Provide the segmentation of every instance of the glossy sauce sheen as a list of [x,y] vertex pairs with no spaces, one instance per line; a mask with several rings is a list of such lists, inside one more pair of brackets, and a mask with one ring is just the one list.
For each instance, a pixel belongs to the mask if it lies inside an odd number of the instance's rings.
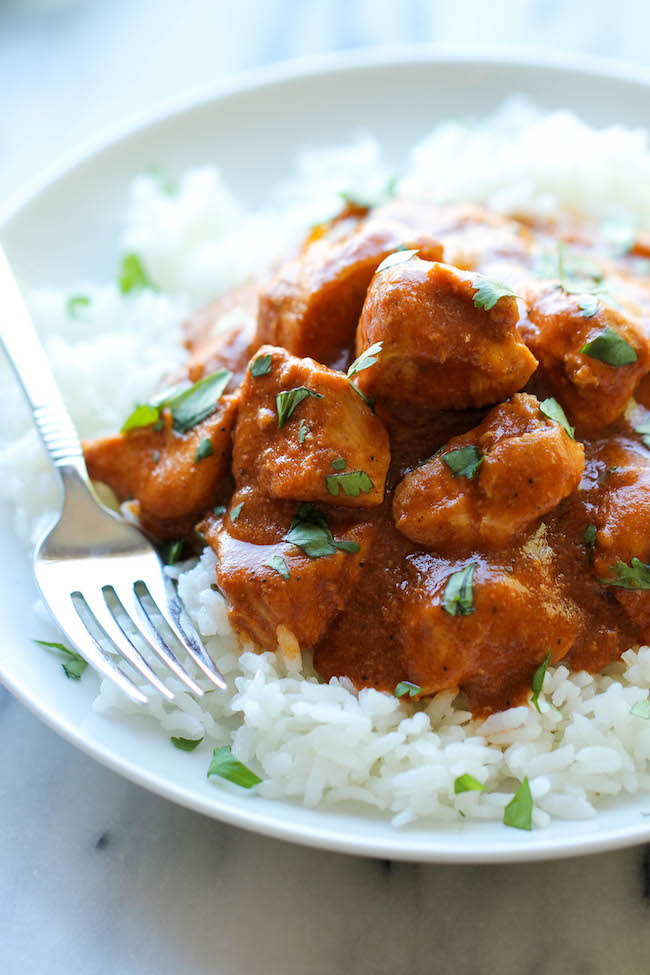
[[[532,676],[547,656],[572,668],[600,671],[629,647],[650,640],[650,593],[602,585],[615,563],[650,559],[650,453],[635,428],[647,419],[648,332],[650,301],[642,241],[621,257],[591,228],[562,228],[500,218],[471,207],[426,208],[398,201],[370,213],[350,207],[341,220],[316,229],[305,247],[310,259],[294,258],[262,292],[263,330],[256,333],[255,289],[244,290],[234,299],[245,307],[235,329],[220,342],[213,323],[229,306],[223,302],[194,319],[187,331],[192,380],[224,364],[236,374],[228,391],[241,396],[235,430],[234,495],[223,496],[230,470],[220,470],[210,504],[226,502],[230,513],[221,516],[196,508],[186,514],[220,556],[218,582],[229,601],[233,626],[266,648],[276,649],[279,625],[288,627],[303,648],[314,647],[314,666],[321,677],[347,676],[357,685],[392,692],[400,681],[411,681],[425,694],[459,686],[475,713],[486,713],[522,702],[530,693]],[[377,388],[376,416],[389,433],[390,459],[384,494],[357,502],[292,494],[277,471],[266,471],[278,436],[297,437],[299,421],[316,425],[329,395],[338,402],[348,389],[341,374],[323,370],[324,399],[305,399],[280,434],[275,423],[273,376],[252,380],[246,369],[249,358],[265,340],[278,370],[280,345],[289,348],[299,322],[309,319],[282,369],[291,370],[320,357],[304,341],[320,343],[324,365],[341,370],[374,340],[372,328],[389,328],[378,287],[400,289],[409,274],[428,279],[441,255],[457,279],[454,301],[463,301],[461,268],[505,281],[518,295],[517,333],[540,363],[523,390],[540,401],[552,396],[563,405],[584,449],[584,470],[578,487],[500,546],[450,544],[445,551],[415,542],[395,524],[395,488],[448,442],[492,421],[496,438],[505,434],[499,427],[498,403],[532,411],[542,432],[560,436],[530,398],[510,400],[509,373],[495,357],[505,339],[491,339],[490,351],[503,393],[491,400],[476,364],[478,396],[456,408],[444,399],[445,363],[412,365],[407,350],[384,339],[383,356],[392,355],[403,384],[411,374],[423,385],[402,396],[380,364],[356,377],[364,393]],[[597,262],[597,274],[614,283],[615,299],[600,298],[595,314],[586,316],[575,294],[551,273],[539,274],[540,261],[554,258],[559,237],[569,242],[575,255]],[[302,500],[316,501],[336,539],[355,539],[360,549],[313,559],[284,540]],[[357,228],[364,234],[346,239],[345,261],[354,263],[354,287],[341,305],[353,319],[352,332],[344,316],[337,318],[337,340],[322,337],[322,323],[338,293],[336,252],[323,272],[316,249]],[[610,322],[636,351],[636,364],[619,368],[581,357],[580,346]],[[474,565],[472,611],[452,616],[443,606],[444,589],[452,573]],[[372,271],[401,238],[426,250],[431,262],[388,271],[383,285]],[[87,447],[90,468],[124,497],[130,484],[119,480],[119,461],[106,462],[102,442]],[[270,441],[242,443],[245,428],[257,435],[266,410]],[[291,578],[283,580],[266,565],[273,556],[284,558]],[[518,352],[517,376],[530,375],[533,359],[526,350]],[[516,493],[489,501],[504,511],[521,503]],[[253,394],[265,403],[248,421],[244,405]],[[448,366],[457,396],[463,361]],[[450,481],[450,490],[470,492],[475,491],[476,482]],[[588,525],[596,527],[596,546],[584,540]],[[523,441],[515,462],[525,467],[527,446]],[[292,439],[287,468],[298,470]],[[372,282],[358,330],[356,324],[363,297]],[[412,305],[419,293],[417,280],[407,295]],[[581,466],[582,450],[566,442]],[[230,514],[243,501],[241,512],[233,521]],[[294,377],[285,388],[301,385]]]

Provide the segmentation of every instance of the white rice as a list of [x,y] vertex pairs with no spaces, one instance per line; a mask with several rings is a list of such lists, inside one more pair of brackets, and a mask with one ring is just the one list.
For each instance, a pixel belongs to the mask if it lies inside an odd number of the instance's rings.
[[[604,674],[570,673],[562,664],[546,672],[539,713],[531,706],[514,708],[479,722],[454,702],[455,692],[442,692],[420,707],[370,689],[356,693],[347,679],[319,683],[306,653],[301,664],[242,646],[229,627],[224,600],[212,588],[216,558],[207,548],[199,561],[175,568],[181,595],[230,687],[226,693],[210,692],[199,704],[173,679],[168,684],[178,695],[172,706],[153,696],[147,710],[165,736],[206,737],[216,745],[230,744],[234,754],[263,777],[255,792],[269,798],[293,799],[309,806],[360,803],[383,810],[397,827],[415,821],[499,820],[519,783],[527,776],[534,801],[533,824],[544,827],[552,817],[574,819],[594,816],[599,798],[650,790],[650,722],[631,714],[634,703],[647,698],[650,687],[650,647],[628,652]],[[117,430],[125,417],[183,357],[180,323],[187,310],[269,265],[301,237],[310,224],[337,211],[340,191],[365,192],[383,186],[390,174],[376,140],[365,134],[349,147],[300,154],[292,179],[272,191],[264,208],[251,213],[233,197],[214,166],[187,171],[174,195],[166,195],[156,178],[140,176],[133,181],[122,243],[124,251],[136,251],[163,292],[137,291],[123,297],[115,285],[72,281],[69,291],[39,290],[32,295],[31,305],[57,378],[82,437]],[[620,218],[650,226],[650,150],[646,133],[616,127],[597,133],[566,112],[544,115],[523,102],[511,102],[493,117],[476,124],[453,121],[441,124],[410,153],[399,190],[420,199],[478,201],[505,212],[551,214],[561,209],[590,219]],[[17,388],[4,361],[0,365],[5,420],[0,451],[0,494],[16,506],[18,532],[29,543],[51,516],[57,498],[52,476]],[[97,711],[142,713],[105,680],[92,707]],[[92,299],[78,321],[66,314],[66,296],[81,291]],[[486,790],[454,794],[454,780],[467,772],[484,784]]]

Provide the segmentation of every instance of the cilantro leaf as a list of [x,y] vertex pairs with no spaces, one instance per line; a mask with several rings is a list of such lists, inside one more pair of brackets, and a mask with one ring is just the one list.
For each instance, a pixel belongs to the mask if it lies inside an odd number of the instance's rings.
[[372,345],[361,354],[350,366],[346,375],[348,379],[370,367],[376,363],[379,355],[383,347],[383,340]]
[[299,424],[298,437],[299,444],[303,444],[304,441],[310,428],[304,419],[301,419]]
[[584,542],[589,552],[590,560],[596,543],[597,533],[596,525],[589,524],[585,530],[583,537]]
[[473,596],[473,579],[477,564],[472,563],[455,572],[448,578],[443,597],[443,609],[452,616],[466,616],[474,613]]
[[239,517],[244,505],[243,501],[230,510],[230,520],[234,523]]
[[374,412],[374,408],[375,400],[374,396],[369,396],[365,395],[357,385],[352,380],[348,380],[351,387],[370,409]]
[[342,457],[331,462],[332,468],[336,471],[340,471],[344,470],[346,466],[346,461]]
[[88,665],[85,659],[75,651],[69,649],[61,643],[38,640],[33,640],[36,644],[64,655],[66,662],[61,664],[67,678],[76,680],[80,679],[83,673]]
[[269,354],[259,355],[250,365],[250,372],[253,377],[258,377],[266,375],[270,373],[272,364],[272,353],[267,353]]
[[335,497],[338,496],[341,488],[346,496],[358,497],[361,493],[366,494],[373,490],[374,485],[366,472],[361,470],[326,475],[326,484],[328,492]]
[[282,391],[276,395],[276,410],[278,418],[278,427],[281,428],[291,416],[298,405],[306,398],[310,397],[322,399],[324,395],[312,391],[303,386],[286,391]]
[[542,690],[545,676],[551,657],[551,653],[549,650],[543,662],[535,672],[532,679],[532,689],[533,693],[531,699],[533,704],[539,713],[541,713],[538,702],[539,695]]
[[78,320],[83,317],[83,309],[91,306],[91,298],[87,295],[79,294],[69,296],[66,302],[66,311],[69,317],[72,319]]
[[157,422],[159,418],[159,409],[148,404],[140,404],[128,418],[122,427],[120,432],[125,433],[133,429],[149,426]]
[[121,263],[119,277],[119,283],[121,294],[127,294],[134,290],[150,289],[151,290],[158,290],[149,277],[138,255],[133,252],[124,256]]
[[528,830],[532,830],[532,818],[533,802],[527,777],[523,779],[522,784],[509,804],[505,807],[503,821],[505,825],[521,829]]
[[518,296],[505,284],[499,281],[485,277],[480,276],[480,281],[476,286],[476,290],[473,299],[474,306],[479,309],[489,311],[503,298],[517,298]]
[[260,783],[263,780],[243,764],[233,757],[228,746],[215,748],[211,762],[207,773],[208,777],[213,776],[218,776],[244,788],[248,789]]
[[171,742],[177,749],[188,752],[192,751],[203,741],[203,737],[199,739],[187,739],[180,737],[174,737],[173,735],[170,739]]
[[204,459],[213,455],[214,454],[214,450],[212,442],[209,437],[205,437],[200,442],[195,455],[195,463],[197,463]]
[[611,579],[598,579],[601,585],[616,587],[634,591],[650,589],[650,566],[641,562],[638,558],[634,557],[629,564],[621,561],[608,568]]
[[290,573],[285,560],[282,556],[275,555],[270,558],[264,565],[278,572],[284,580],[289,580],[290,576]]
[[219,517],[224,515],[226,511],[226,505],[220,505],[216,506],[212,509],[215,516]]
[[476,446],[470,445],[465,447],[459,448],[448,452],[442,455],[442,459],[450,470],[454,478],[461,477],[472,479],[485,459]]
[[184,545],[183,539],[177,539],[169,542],[163,549],[163,556],[164,562],[168,565],[174,565],[179,561]]
[[456,778],[454,784],[454,794],[460,794],[469,791],[484,791],[485,786],[478,780],[470,774],[466,773]]
[[643,444],[646,448],[650,449],[650,419],[648,419],[635,428],[635,432],[641,436]]
[[418,249],[408,250],[399,250],[399,249],[393,253],[388,255],[378,266],[375,271],[375,275],[381,273],[392,267],[410,260],[418,253]]
[[645,719],[650,721],[650,700],[644,699],[637,702],[631,707],[630,712],[631,715]]
[[394,695],[396,698],[400,698],[404,696],[408,693],[409,697],[413,698],[422,691],[421,687],[418,685],[408,681],[402,681],[395,686]]
[[560,425],[572,440],[574,438],[575,428],[570,425],[562,407],[555,398],[548,398],[540,403],[540,411],[551,420],[560,424]]
[[597,313],[599,305],[599,299],[596,295],[590,294],[585,294],[578,297],[577,302],[582,311],[584,318],[591,318]]
[[627,341],[609,326],[605,326],[600,334],[584,346],[580,351],[589,357],[614,367],[619,367],[633,364],[638,361],[637,353]]
[[359,546],[356,542],[345,540],[338,542],[334,540],[324,514],[312,504],[302,503],[298,513],[284,539],[302,549],[308,557],[313,558],[325,557],[334,554],[339,550],[355,553],[359,551]]
[[395,198],[397,185],[397,176],[391,176],[383,187],[374,193],[360,194],[344,191],[340,195],[344,202],[348,205],[363,209],[372,209],[389,202]]
[[227,369],[220,369],[203,378],[191,387],[161,402],[159,407],[167,407],[171,410],[174,429],[180,433],[185,433],[212,414],[217,408],[218,403],[233,374]]

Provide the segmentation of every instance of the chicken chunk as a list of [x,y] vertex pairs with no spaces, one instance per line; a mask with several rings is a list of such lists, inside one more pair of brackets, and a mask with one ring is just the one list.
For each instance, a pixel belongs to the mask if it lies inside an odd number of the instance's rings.
[[150,426],[84,443],[84,453],[90,477],[111,487],[120,501],[134,497],[138,503],[140,520],[144,528],[159,538],[177,537],[188,533],[205,510],[217,502],[220,487],[229,470],[231,455],[231,437],[240,394],[223,396],[215,412],[184,434],[178,434],[173,428],[171,414],[165,410],[162,429]]
[[609,466],[603,477],[602,483],[592,491],[593,506],[589,514],[595,533],[592,539],[593,550],[591,559],[594,573],[624,607],[628,615],[639,628],[640,639],[650,640],[650,572],[643,569],[650,561],[650,454],[643,447],[630,445],[628,449],[619,446],[609,450]]
[[340,367],[347,365],[347,350],[353,339],[368,286],[377,267],[384,258],[401,247],[419,249],[422,256],[435,260],[441,257],[442,247],[430,234],[414,229],[405,229],[401,222],[388,218],[380,219],[370,216],[367,220],[353,223],[354,229],[347,234],[338,227],[335,239],[325,236],[313,240],[297,258],[286,263],[260,296],[258,321],[257,344],[267,343],[282,346],[297,356],[310,356],[325,364]]
[[275,650],[286,640],[295,640],[302,650],[313,646],[345,605],[364,564],[375,530],[371,520],[360,521],[349,511],[320,511],[312,506],[270,501],[253,488],[244,488],[236,492],[223,519],[212,516],[198,527],[218,555],[217,584],[228,600],[230,621],[235,629],[266,649]]
[[[563,658],[570,649],[577,633],[580,615],[573,603],[565,598],[550,565],[543,560],[531,557],[518,566],[515,574],[481,562],[445,567],[443,563],[434,571],[423,572],[403,608],[401,649],[402,679],[416,684],[426,694],[460,686],[469,693],[473,711],[490,710],[495,700],[506,706],[518,703],[522,687],[529,687],[533,675],[550,650],[553,664]],[[463,613],[449,613],[449,586],[455,572],[471,572],[471,594],[466,593]]]
[[518,312],[516,298],[508,296],[499,298],[489,310],[475,305],[476,294],[485,278],[441,263],[433,263],[414,257],[376,274],[368,290],[357,333],[357,353],[382,340],[384,349],[376,365],[358,375],[358,385],[364,392],[390,402],[439,409],[476,407],[500,401],[522,388],[536,368],[536,360],[519,338],[517,331]]
[[414,541],[434,550],[455,549],[501,548],[529,529],[579,486],[584,466],[584,447],[575,442],[560,424],[544,415],[536,398],[526,394],[517,394],[509,402],[494,408],[478,427],[452,440],[432,458],[405,476],[394,493],[393,512],[398,530]]
[[308,501],[353,508],[377,507],[383,501],[385,481],[390,459],[389,439],[385,427],[342,374],[329,369],[308,358],[300,359],[274,346],[262,346],[252,360],[242,387],[242,399],[234,435],[233,469],[237,486],[256,484],[262,493],[276,499]]
[[571,421],[587,432],[593,432],[615,421],[623,412],[639,381],[650,369],[650,346],[640,319],[629,305],[624,312],[605,299],[589,295],[570,294],[558,287],[543,288],[530,302],[527,321],[522,322],[521,330],[525,341],[540,363],[540,375],[551,387],[564,405]]

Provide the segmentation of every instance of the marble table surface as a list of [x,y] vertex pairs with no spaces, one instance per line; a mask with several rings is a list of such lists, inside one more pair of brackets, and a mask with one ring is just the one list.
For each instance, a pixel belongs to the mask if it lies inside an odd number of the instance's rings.
[[[650,867],[645,848],[547,864],[478,867],[424,866],[354,858],[300,848],[240,831],[176,807],[117,777],[57,737],[0,687],[0,975],[201,975],[327,975],[333,973],[436,975],[637,975],[650,969]],[[167,97],[246,67],[301,54],[389,42],[423,40],[488,48],[505,43],[647,60],[650,11],[635,0],[572,0],[568,4],[547,0],[465,0],[460,18],[458,5],[428,0],[329,0],[237,0],[185,0],[181,6],[165,0],[0,0],[0,203],[53,158],[132,113],[145,110]]]

